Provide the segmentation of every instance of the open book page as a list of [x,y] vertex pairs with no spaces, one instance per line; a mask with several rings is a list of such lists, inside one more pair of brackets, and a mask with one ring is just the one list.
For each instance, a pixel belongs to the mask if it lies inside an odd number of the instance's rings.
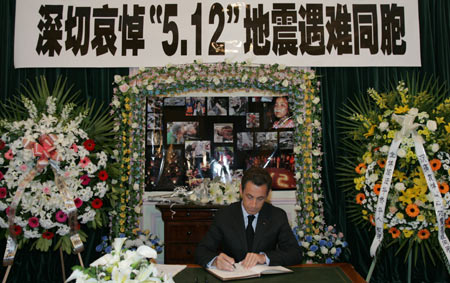
[[253,269],[245,269],[242,265],[238,264],[235,264],[235,270],[233,271],[228,271],[220,270],[215,268],[211,268],[207,269],[208,271],[223,281],[231,280],[236,279],[242,279],[247,278],[260,277],[260,273],[252,270]]
[[236,267],[234,271],[225,271],[217,269],[208,269],[209,273],[210,272],[219,278],[224,281],[238,279],[243,279],[248,278],[259,277],[263,274],[272,274],[283,273],[294,272],[291,270],[281,266],[277,266],[257,265],[250,269],[246,269],[239,263],[234,265]]
[[156,267],[158,271],[162,273],[170,276],[173,277],[180,272],[186,268],[186,265],[182,265],[162,264],[156,264]]
[[286,273],[293,272],[293,271],[289,269],[282,266],[273,266],[261,265],[257,265],[250,269],[261,274],[269,274]]

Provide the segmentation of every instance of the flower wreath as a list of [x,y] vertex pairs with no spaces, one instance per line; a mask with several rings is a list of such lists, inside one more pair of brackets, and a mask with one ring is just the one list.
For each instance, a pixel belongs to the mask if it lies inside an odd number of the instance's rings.
[[[386,211],[380,220],[380,233],[384,235],[387,246],[399,244],[398,252],[404,247],[408,247],[406,255],[415,250],[415,257],[419,248],[424,260],[427,255],[434,265],[434,253],[445,262],[446,255],[441,256],[442,252],[438,243],[439,227],[441,223],[448,238],[450,223],[450,194],[449,190],[450,172],[450,99],[445,99],[442,87],[432,80],[421,83],[415,78],[406,84],[402,81],[397,85],[396,89],[385,93],[379,93],[373,89],[369,89],[368,93],[375,103],[371,104],[359,101],[346,109],[347,119],[342,123],[345,133],[350,139],[345,140],[346,149],[353,154],[341,165],[347,176],[353,175],[352,183],[348,183],[347,191],[353,201],[349,211],[358,224],[368,224],[372,227],[376,225],[376,211],[380,209],[380,203],[385,202]],[[418,158],[417,149],[419,144],[423,144],[424,152],[429,160],[429,166],[421,163],[423,158]],[[435,193],[430,187],[432,175],[434,175],[437,185]],[[399,142],[398,150],[391,153],[393,143],[397,138]],[[442,208],[442,224],[435,214]],[[386,178],[391,173],[391,182],[389,187]],[[405,133],[407,127],[416,134]],[[430,173],[424,174],[423,168],[428,169]],[[396,162],[389,161],[396,156]],[[409,125],[406,120],[410,118]],[[388,194],[386,199],[383,194]]]
[[[108,162],[111,158],[92,137],[97,137],[100,142],[110,142],[105,135],[112,127],[106,115],[92,115],[93,107],[83,107],[77,108],[73,102],[76,96],[64,91],[65,82],[58,80],[52,93],[48,91],[46,80],[42,77],[38,83],[38,93],[31,85],[31,91],[24,88],[29,97],[22,95],[21,101],[24,107],[13,102],[3,113],[16,109],[11,117],[6,117],[0,121],[0,228],[8,228],[8,213],[14,200],[19,200],[14,219],[14,233],[20,247],[27,241],[34,240],[32,247],[45,252],[53,245],[55,249],[61,247],[69,254],[72,249],[69,238],[71,230],[68,217],[69,211],[63,200],[66,195],[71,197],[78,213],[77,221],[81,227],[85,224],[94,228],[105,225],[108,219],[105,208],[105,198],[114,180],[109,176],[114,170]],[[56,174],[61,174],[66,185],[64,193],[55,183]],[[86,237],[79,226],[74,228],[84,242]],[[18,199],[18,187],[23,186],[23,196]],[[25,181],[30,175],[33,171],[36,175]]]

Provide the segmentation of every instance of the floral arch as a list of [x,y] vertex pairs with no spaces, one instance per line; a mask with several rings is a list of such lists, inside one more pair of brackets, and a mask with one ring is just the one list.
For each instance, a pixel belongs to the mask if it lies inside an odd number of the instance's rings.
[[115,78],[116,86],[112,103],[113,112],[116,122],[115,132],[118,140],[122,141],[118,149],[121,162],[121,173],[119,199],[113,221],[113,232],[129,234],[138,227],[144,189],[145,167],[145,102],[147,96],[175,96],[192,92],[215,92],[219,93],[235,91],[267,91],[282,95],[289,95],[293,101],[292,106],[296,124],[294,132],[294,147],[297,187],[296,191],[297,203],[296,208],[299,233],[299,240],[308,234],[321,234],[325,228],[323,213],[321,181],[321,163],[322,157],[321,138],[321,106],[319,92],[319,83],[314,71],[288,67],[276,64],[272,65],[251,65],[247,63],[222,63],[203,64],[195,62],[187,65],[171,65],[153,68],[140,68],[136,75]]

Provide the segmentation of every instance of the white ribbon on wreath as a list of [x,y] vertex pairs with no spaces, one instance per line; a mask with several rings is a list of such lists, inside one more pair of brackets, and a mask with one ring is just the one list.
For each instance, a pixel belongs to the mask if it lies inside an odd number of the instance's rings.
[[415,152],[425,176],[428,187],[432,193],[438,227],[438,239],[446,258],[447,267],[450,261],[450,243],[445,233],[445,213],[443,205],[443,200],[441,195],[433,172],[429,165],[429,161],[423,146],[423,138],[415,131],[421,124],[413,123],[417,115],[407,114],[402,116],[393,114],[393,119],[402,125],[401,131],[397,132],[388,152],[388,157],[382,181],[381,188],[376,208],[375,217],[375,225],[376,235],[371,245],[370,252],[372,257],[376,254],[377,250],[383,239],[383,232],[385,208],[397,157],[397,151],[403,139],[412,136],[415,146]]

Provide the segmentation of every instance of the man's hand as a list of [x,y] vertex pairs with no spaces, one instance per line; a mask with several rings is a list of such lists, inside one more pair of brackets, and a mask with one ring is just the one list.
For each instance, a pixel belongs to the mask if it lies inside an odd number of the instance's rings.
[[221,270],[232,271],[234,270],[233,264],[234,266],[235,261],[234,259],[223,253],[220,253],[215,260],[212,265],[216,266],[216,267]]
[[241,263],[242,266],[247,269],[254,267],[257,264],[265,264],[266,258],[264,254],[251,253],[247,253],[246,257],[245,258]]

